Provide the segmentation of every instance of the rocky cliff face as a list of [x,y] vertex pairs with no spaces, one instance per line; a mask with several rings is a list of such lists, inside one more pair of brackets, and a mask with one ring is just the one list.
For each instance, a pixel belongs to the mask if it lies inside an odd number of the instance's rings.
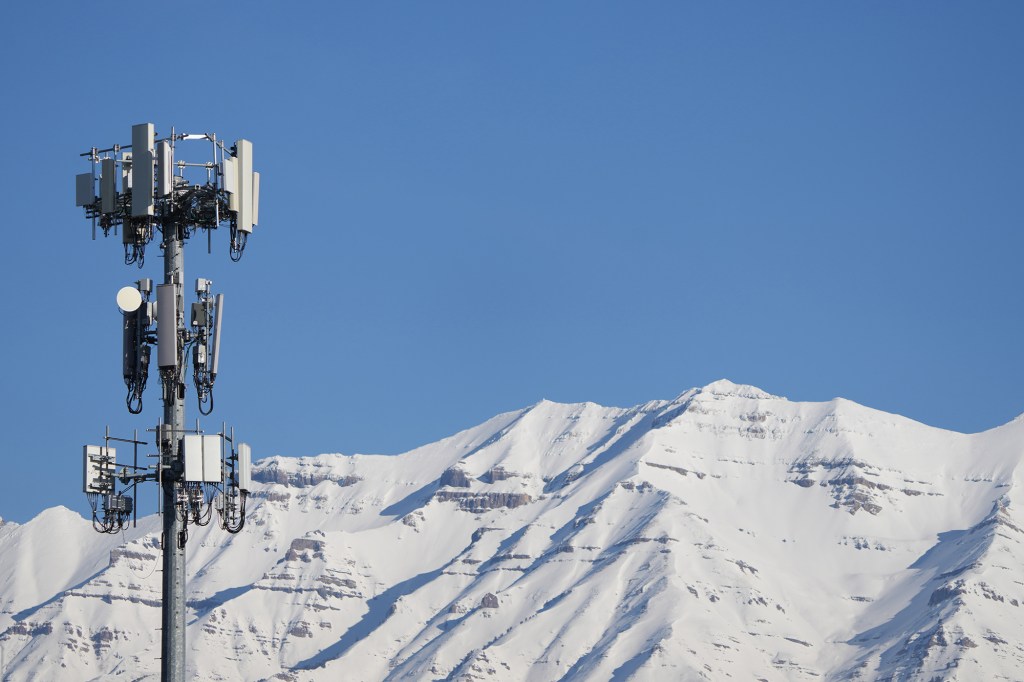
[[[591,679],[1016,679],[1024,666],[1021,488],[1022,420],[975,436],[946,432],[844,401],[793,403],[752,387],[718,382],[675,398],[626,409],[542,402],[400,456],[269,457],[257,466],[249,523],[237,537],[209,527],[190,530],[188,624],[191,676],[209,680],[461,679],[528,680]],[[58,508],[24,525],[0,524],[0,641],[9,679],[158,679],[160,579],[158,519],[149,517],[124,537],[96,536],[80,516]]]

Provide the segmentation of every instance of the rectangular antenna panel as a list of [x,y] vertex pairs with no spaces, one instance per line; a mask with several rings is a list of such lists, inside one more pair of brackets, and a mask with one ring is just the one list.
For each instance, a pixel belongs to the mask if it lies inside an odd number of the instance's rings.
[[193,302],[191,305],[191,326],[198,327],[205,327],[209,326],[209,322],[206,307],[202,302]]
[[202,482],[203,478],[203,447],[202,436],[189,434],[184,436],[181,443],[181,450],[183,454],[185,470],[185,482]]
[[123,375],[126,378],[134,378],[135,371],[138,361],[138,354],[139,346],[137,333],[138,331],[138,316],[141,310],[121,314],[123,314]]
[[222,190],[234,195],[237,191],[236,175],[235,171],[236,167],[234,157],[229,156],[224,158],[221,164],[221,180]]
[[260,174],[254,171],[252,175],[253,176],[252,199],[252,219],[253,225],[258,225],[259,221],[259,201],[260,179]]
[[190,434],[183,437],[182,446],[185,462],[185,482],[197,482],[218,483],[222,481],[222,439],[220,435],[204,435]]
[[140,308],[138,312],[140,316],[139,325],[144,329],[150,327],[155,319],[156,314],[155,312],[157,307],[155,302],[146,302]]
[[131,170],[132,178],[131,215],[135,217],[150,216],[154,214],[154,155],[150,150],[134,151]]
[[238,190],[237,226],[239,230],[247,233],[252,231],[253,182],[252,143],[247,140],[241,139],[236,142],[237,186]]
[[243,491],[247,491],[251,489],[252,485],[251,474],[251,449],[249,445],[244,443],[239,443],[238,448],[238,488]]
[[204,443],[204,481],[214,483],[221,483],[223,479],[223,441],[220,435],[203,435]]
[[152,153],[154,150],[154,145],[155,133],[154,124],[150,123],[138,124],[132,126],[132,152],[137,155],[140,151],[148,151]]
[[111,213],[115,211],[116,197],[116,175],[115,160],[112,158],[101,159],[100,197],[101,199],[101,213]]
[[76,206],[82,207],[92,205],[95,200],[94,182],[92,172],[81,174],[76,174]]
[[132,164],[132,152],[123,152],[121,160],[122,178],[122,193],[127,193],[132,187],[132,174],[130,171]]
[[177,367],[178,355],[177,341],[178,337],[177,318],[177,298],[176,285],[172,284],[157,285],[157,323],[158,365],[161,369]]
[[225,157],[221,166],[221,180],[223,190],[228,193],[228,207],[230,211],[238,211],[237,194],[237,179],[235,158],[231,157]]
[[159,143],[157,147],[157,196],[164,197],[170,194],[173,188],[173,152],[170,143],[165,140]]
[[116,458],[116,449],[107,447],[86,445],[83,449],[84,469],[83,492],[88,493],[99,493],[103,494],[113,492],[113,481]]
[[224,294],[217,294],[215,298],[214,325],[210,364],[211,377],[215,379],[219,368],[220,348],[224,302]]

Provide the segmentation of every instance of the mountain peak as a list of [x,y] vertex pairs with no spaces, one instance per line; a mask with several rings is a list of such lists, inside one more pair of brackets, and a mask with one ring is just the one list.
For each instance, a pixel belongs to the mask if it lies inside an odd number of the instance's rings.
[[[487,680],[759,678],[922,679],[1018,679],[1024,630],[1018,615],[1024,592],[1009,567],[1020,563],[1020,428],[965,435],[930,428],[846,401],[789,402],[751,386],[721,380],[665,400],[624,408],[542,401],[403,454],[264,458],[253,467],[246,527],[230,540],[214,524],[189,528],[191,678],[339,680],[358,670],[362,679],[467,679]],[[22,527],[0,527],[0,640],[12,679],[49,678],[58,667],[69,680],[154,676],[161,644],[153,625],[160,599],[159,517],[148,516],[121,535],[95,536],[87,520],[56,507]]]
[[76,523],[85,521],[81,514],[63,505],[59,505],[43,510],[40,514],[35,517],[34,521],[42,520],[49,523],[60,521],[68,523]]
[[737,384],[727,379],[721,379],[708,384],[699,390],[702,393],[708,393],[713,395],[739,397],[753,399],[778,399],[781,397],[770,394],[755,386],[743,384]]

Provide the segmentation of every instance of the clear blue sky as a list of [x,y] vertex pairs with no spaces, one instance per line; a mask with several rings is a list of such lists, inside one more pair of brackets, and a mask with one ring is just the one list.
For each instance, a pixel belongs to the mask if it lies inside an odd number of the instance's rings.
[[[78,155],[93,145],[128,143],[133,123],[251,139],[262,180],[261,221],[240,264],[229,263],[225,234],[215,235],[212,257],[197,239],[186,250],[187,277],[208,276],[227,297],[224,350],[214,418],[232,423],[258,456],[403,451],[543,398],[627,406],[725,377],[800,401],[844,397],[946,428],[977,432],[1024,412],[1021,309],[1024,190],[1024,4],[1016,2],[588,3],[136,3],[16,3],[0,25],[3,222],[3,433],[0,517],[21,521],[56,503],[82,510],[80,447],[101,437],[106,423],[119,435],[152,426],[161,414],[154,380],[140,418],[125,411],[115,291],[141,275],[122,264],[119,240],[90,241],[90,227],[73,203],[73,175],[88,169]],[[160,265],[153,247],[144,275],[159,279]],[[155,488],[139,500],[144,513],[156,508]]]

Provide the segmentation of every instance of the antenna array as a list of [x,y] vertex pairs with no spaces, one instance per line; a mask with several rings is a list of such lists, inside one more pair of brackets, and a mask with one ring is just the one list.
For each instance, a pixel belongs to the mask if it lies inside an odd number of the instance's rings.
[[[253,170],[251,141],[239,139],[229,148],[213,134],[172,134],[158,140],[153,123],[132,126],[131,144],[92,149],[81,155],[90,161],[91,171],[76,176],[76,203],[92,221],[93,237],[121,233],[125,263],[144,267],[147,247],[158,238],[164,261],[163,283],[155,285],[147,277],[121,289],[116,298],[122,314],[122,366],[128,412],[140,415],[155,345],[164,416],[154,428],[154,464],[140,465],[138,432],[130,439],[110,436],[108,428],[102,445],[85,445],[83,487],[91,506],[95,530],[114,534],[136,520],[134,495],[139,484],[153,480],[162,488],[163,541],[162,681],[185,681],[185,552],[189,525],[206,526],[217,510],[222,528],[233,534],[244,528],[247,496],[251,485],[251,449],[223,425],[217,434],[185,426],[186,376],[191,358],[192,378],[201,415],[212,414],[214,384],[218,374],[224,303],[224,294],[213,294],[211,280],[200,278],[195,281],[196,300],[186,309],[184,298],[184,243],[203,230],[212,249],[212,231],[225,226],[229,233],[229,257],[238,262],[258,220],[259,174]],[[112,442],[131,444],[133,463],[119,463]],[[196,143],[201,149],[195,161],[178,158],[184,142]]]
[[[98,227],[106,237],[120,229],[125,252],[125,263],[143,267],[147,245],[155,238],[155,230],[172,223],[183,231],[181,238],[186,239],[198,230],[211,231],[225,224],[230,231],[229,250],[232,260],[238,261],[258,220],[260,175],[252,169],[252,142],[242,139],[229,148],[213,134],[181,134],[172,132],[168,138],[157,140],[153,124],[133,125],[131,145],[115,145],[102,149],[94,148],[81,155],[91,160],[91,172],[76,175],[76,202],[93,222],[93,238]],[[185,140],[209,144],[207,161],[194,162],[176,159],[177,145]]]

